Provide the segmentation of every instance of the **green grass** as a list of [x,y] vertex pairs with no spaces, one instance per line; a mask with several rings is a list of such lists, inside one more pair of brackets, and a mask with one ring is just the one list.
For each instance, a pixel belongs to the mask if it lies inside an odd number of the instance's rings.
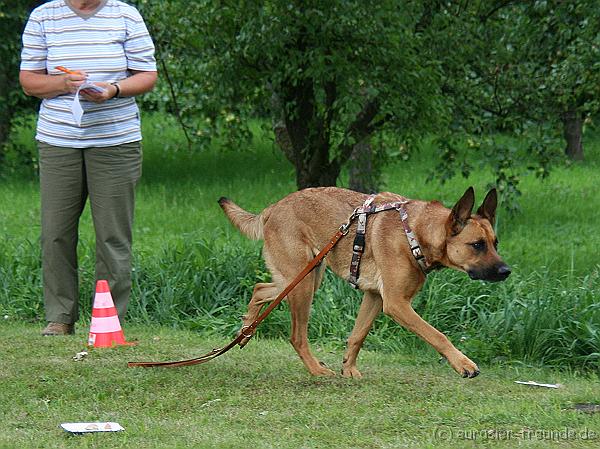
[[[126,338],[138,341],[138,346],[91,350],[87,358],[76,363],[71,358],[85,347],[86,331],[81,325],[74,337],[39,338],[40,324],[7,323],[0,326],[0,351],[3,355],[0,370],[0,417],[3,424],[0,447],[73,447],[148,448],[159,447],[238,448],[356,448],[525,447],[589,447],[600,442],[600,414],[586,414],[572,410],[574,404],[598,402],[599,377],[516,366],[484,366],[482,376],[467,381],[454,374],[448,365],[438,363],[436,359],[417,354],[364,351],[360,366],[365,377],[359,381],[340,378],[312,378],[306,373],[290,345],[280,340],[256,339],[241,351],[236,349],[207,364],[195,367],[151,369],[125,367],[128,360],[160,360],[194,356],[224,343],[222,338],[200,338],[196,332],[169,330],[163,327],[125,326]],[[58,427],[62,422],[117,421],[127,430],[121,433],[71,436]],[[341,364],[342,351],[326,344],[316,346],[317,355],[337,371]],[[561,383],[564,387],[554,390],[517,385],[515,380]],[[581,434],[594,439],[582,441]]]

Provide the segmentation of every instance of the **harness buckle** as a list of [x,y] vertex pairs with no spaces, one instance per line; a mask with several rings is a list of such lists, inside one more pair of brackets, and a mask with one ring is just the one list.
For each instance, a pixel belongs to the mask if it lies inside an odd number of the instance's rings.
[[411,248],[412,253],[414,258],[416,259],[420,259],[424,257],[421,250],[420,246],[416,246],[416,247]]

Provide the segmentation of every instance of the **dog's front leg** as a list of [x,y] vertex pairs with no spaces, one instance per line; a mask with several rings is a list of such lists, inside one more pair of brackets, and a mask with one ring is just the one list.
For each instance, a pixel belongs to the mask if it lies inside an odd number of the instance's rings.
[[450,364],[456,372],[464,377],[473,378],[479,374],[479,370],[476,364],[455,347],[446,336],[421,318],[414,310],[411,305],[412,296],[408,297],[387,295],[384,292],[383,301],[383,311],[397,322],[420,337],[429,344],[448,360]]
[[342,376],[347,377],[360,378],[362,376],[356,365],[357,356],[362,346],[364,341],[370,330],[374,321],[382,310],[382,297],[377,293],[367,291],[364,295],[355,324],[347,343],[347,348],[343,359]]

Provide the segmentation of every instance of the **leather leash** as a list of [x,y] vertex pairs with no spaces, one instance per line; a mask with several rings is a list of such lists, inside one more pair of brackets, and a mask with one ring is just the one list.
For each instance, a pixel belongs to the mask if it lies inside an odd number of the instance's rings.
[[[174,367],[187,366],[205,363],[225,353],[244,340],[249,340],[254,334],[257,327],[283,300],[296,285],[302,281],[325,257],[333,248],[343,236],[347,234],[350,225],[356,217],[354,213],[349,219],[347,223],[343,224],[329,242],[319,253],[271,303],[268,307],[265,308],[254,322],[249,325],[242,328],[238,336],[228,344],[221,348],[217,348],[208,353],[198,357],[190,359],[178,361],[154,362],[128,362],[128,367]],[[244,347],[245,343],[240,346]]]

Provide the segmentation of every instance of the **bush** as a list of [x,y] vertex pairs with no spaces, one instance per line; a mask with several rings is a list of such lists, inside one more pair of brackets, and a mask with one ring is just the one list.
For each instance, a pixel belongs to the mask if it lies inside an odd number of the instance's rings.
[[[516,273],[506,282],[494,285],[470,281],[464,274],[448,271],[431,274],[421,293],[414,299],[414,307],[421,316],[447,335],[462,350],[478,361],[505,361],[520,360],[526,363],[541,363],[551,366],[567,366],[600,369],[600,334],[596,325],[600,320],[600,304],[593,299],[599,296],[600,266],[583,278],[555,278],[545,271],[522,277]],[[177,245],[167,245],[154,257],[136,258],[133,276],[133,290],[127,320],[134,323],[157,324],[196,330],[202,333],[233,337],[240,324],[255,283],[269,279],[260,255],[254,248],[231,245],[221,239],[215,238]],[[41,289],[39,245],[29,242],[18,243],[5,239],[1,245],[6,249],[0,257],[0,310],[2,314],[21,319],[34,320],[42,315],[43,306]],[[360,294],[328,271],[322,286],[315,296],[308,335],[312,341],[331,344],[341,348],[352,329],[360,301]],[[367,348],[381,350],[410,350],[426,347],[417,337],[382,315],[376,322],[365,344]],[[259,334],[271,338],[289,338],[289,315],[283,303],[259,328]],[[94,272],[83,269],[81,297],[91,299],[81,304],[81,315],[88,319],[93,296]],[[83,247],[83,260],[92,257],[91,248]],[[91,260],[83,266],[94,266]]]

